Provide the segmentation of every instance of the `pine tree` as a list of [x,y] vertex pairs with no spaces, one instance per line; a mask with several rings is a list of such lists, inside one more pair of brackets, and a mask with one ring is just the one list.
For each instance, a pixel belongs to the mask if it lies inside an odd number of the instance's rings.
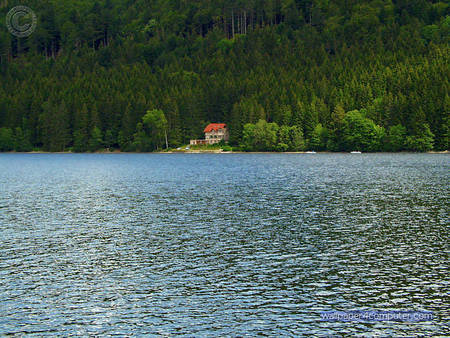
[[23,131],[21,127],[17,127],[15,130],[14,135],[15,145],[14,147],[16,151],[21,152],[27,152],[32,150],[32,145],[30,139],[29,133],[27,131]]
[[94,152],[100,149],[104,146],[103,138],[101,130],[97,127],[95,127],[92,129],[91,136],[89,142],[89,150],[92,152]]

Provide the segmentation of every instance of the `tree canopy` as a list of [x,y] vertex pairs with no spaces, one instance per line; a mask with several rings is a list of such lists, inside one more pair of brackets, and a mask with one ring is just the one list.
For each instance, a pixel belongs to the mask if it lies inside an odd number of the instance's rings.
[[[166,134],[169,146],[175,147],[201,135],[207,122],[226,122],[230,130],[230,143],[260,150],[288,150],[311,149],[320,150],[411,151],[446,150],[449,146],[450,115],[449,80],[450,5],[448,1],[338,0],[219,0],[215,1],[143,0],[51,0],[39,1],[31,0],[26,5],[36,13],[38,19],[36,30],[28,37],[18,38],[8,32],[6,25],[0,26],[0,151],[24,151],[35,148],[53,151],[94,151],[105,147],[134,151],[149,151],[164,148]],[[17,2],[11,1],[0,8],[3,17]],[[149,111],[162,111],[164,118],[145,118]],[[249,140],[251,132],[260,137],[260,128],[265,134],[258,142]]]

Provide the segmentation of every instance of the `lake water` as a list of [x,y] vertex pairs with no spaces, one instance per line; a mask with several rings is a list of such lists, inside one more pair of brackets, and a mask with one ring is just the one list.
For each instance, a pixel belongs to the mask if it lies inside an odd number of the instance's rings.
[[[449,334],[449,218],[450,156],[441,154],[203,154],[0,154],[0,333],[34,333],[41,335],[89,334],[222,336],[257,335],[388,335]],[[420,323],[392,322],[328,322],[321,319],[320,312],[333,310],[395,310],[432,311],[435,319]]]

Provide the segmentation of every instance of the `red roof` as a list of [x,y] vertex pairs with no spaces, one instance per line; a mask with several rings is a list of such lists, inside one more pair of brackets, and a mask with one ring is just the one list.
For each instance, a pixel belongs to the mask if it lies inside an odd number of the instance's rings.
[[226,124],[222,123],[211,123],[204,129],[204,133],[208,133],[212,131],[212,130],[217,131],[220,129],[226,128]]

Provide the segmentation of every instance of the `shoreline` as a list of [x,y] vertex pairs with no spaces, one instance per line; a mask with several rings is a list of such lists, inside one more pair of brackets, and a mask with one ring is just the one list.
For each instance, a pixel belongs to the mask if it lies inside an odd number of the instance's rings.
[[[13,151],[7,152],[0,152],[0,154],[104,154],[108,155],[121,154],[306,154],[310,155],[319,154],[352,154],[349,152],[338,152],[320,151],[312,153],[307,151],[295,152],[274,152],[270,151],[266,152],[256,152],[234,151],[210,150],[168,151],[144,152],[123,152],[119,150],[114,151],[107,151],[85,152],[73,152],[69,151],[59,152],[40,151],[20,152]],[[449,149],[444,151],[413,152],[404,151],[400,152],[364,152],[361,154],[448,154],[450,153]]]

